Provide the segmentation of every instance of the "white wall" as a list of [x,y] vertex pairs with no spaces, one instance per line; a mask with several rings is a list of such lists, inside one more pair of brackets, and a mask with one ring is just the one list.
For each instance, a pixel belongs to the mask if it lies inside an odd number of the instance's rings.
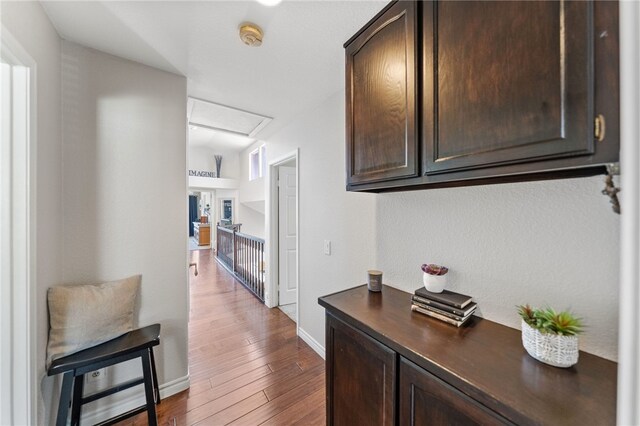
[[237,218],[236,223],[242,223],[241,232],[247,234],[264,239],[265,237],[265,214],[258,211],[241,203],[237,203]]
[[[259,140],[255,142],[239,154],[239,182],[240,182],[238,194],[239,198],[237,205],[237,222],[242,224],[241,232],[261,238],[265,238],[265,201],[266,181],[265,177],[249,180],[249,159],[250,153],[264,144],[264,141]],[[268,149],[266,155],[270,159]]]
[[221,178],[238,179],[240,175],[239,155],[238,151],[230,150],[213,149],[208,147],[200,146],[191,147],[191,145],[188,150],[188,162],[190,170],[216,171],[215,155],[223,155],[221,166]]
[[[169,391],[182,390],[188,383],[187,336],[188,305],[187,242],[185,234],[187,219],[186,98],[186,78],[178,76],[70,43],[64,41],[62,50],[63,82],[63,130],[64,134],[63,177],[64,224],[63,249],[63,280],[67,283],[93,283],[142,273],[142,285],[139,324],[146,325],[158,322],[162,324],[161,345],[155,353],[160,385],[173,384]],[[139,362],[134,366],[123,366],[110,373],[112,379],[127,374],[130,378],[140,370]],[[122,393],[89,406],[88,411],[103,409],[113,401],[128,397]],[[138,395],[143,395],[139,387],[131,390]]]
[[[239,156],[239,151],[214,149],[203,146],[189,146],[188,151],[188,169],[200,171],[216,171],[215,159],[214,155],[222,155],[221,174],[221,178],[213,178],[193,176],[188,176],[188,185],[190,189],[196,189],[213,192],[220,190],[237,189],[239,184],[238,179],[240,175]],[[216,214],[210,218],[214,221]]]
[[49,287],[60,283],[62,272],[61,264],[62,232],[62,169],[61,158],[62,154],[61,121],[60,59],[61,41],[39,2],[3,2],[1,18],[3,25],[37,63],[37,141],[36,154],[37,158],[36,203],[36,233],[37,237],[36,258],[36,278],[34,295],[36,312],[37,342],[36,352],[38,381],[42,388],[38,389],[38,423],[44,423],[49,412],[48,408],[54,398],[50,381],[39,382],[45,375],[46,346],[48,334],[48,321],[46,299],[46,292]]
[[[619,243],[620,218],[612,212],[607,198],[601,195],[603,177],[414,191],[385,194],[360,194],[345,192],[344,123],[344,92],[331,97],[315,110],[304,114],[266,142],[270,161],[300,146],[300,327],[320,343],[324,342],[323,310],[317,306],[317,297],[364,283],[366,270],[374,267],[383,270],[385,283],[411,293],[421,285],[420,264],[428,262],[441,263],[451,267],[450,288],[473,295],[478,300],[482,317],[516,328],[520,328],[514,305],[525,303],[571,309],[584,318],[588,327],[581,339],[581,349],[611,359],[617,356],[617,323]],[[332,240],[333,255],[325,256],[322,252],[323,239]]]
[[[324,347],[324,310],[317,303],[318,297],[367,282],[365,272],[373,267],[375,237],[375,195],[345,192],[345,154],[344,91],[330,97],[315,109],[302,114],[292,123],[267,140],[267,151],[269,160],[280,158],[299,147],[299,243],[300,252],[299,315],[299,327]],[[329,257],[323,254],[323,242],[326,238],[332,241],[332,253]],[[267,196],[267,213],[271,201]]]
[[[240,152],[239,158],[240,160],[240,173],[239,177],[241,194],[240,195],[242,201],[265,201],[265,183],[266,181],[264,177],[249,181],[249,157],[250,153],[264,144],[264,141],[259,140],[254,143],[244,150]],[[274,158],[268,150],[266,151],[267,158]]]
[[537,306],[551,306],[558,309],[570,308],[586,322],[587,328],[580,341],[582,349],[610,359],[616,359],[617,345],[619,238],[620,217],[612,212],[607,198],[600,193],[604,185],[601,177],[442,189],[377,195],[376,248],[376,266],[384,272],[385,282],[410,293],[422,285],[421,263],[439,263],[450,267],[450,289],[474,296],[478,303],[481,316],[515,328],[520,324],[515,305],[528,303]]

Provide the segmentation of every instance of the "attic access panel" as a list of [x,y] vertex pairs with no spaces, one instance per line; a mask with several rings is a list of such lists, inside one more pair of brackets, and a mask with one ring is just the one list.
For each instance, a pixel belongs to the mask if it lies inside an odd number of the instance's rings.
[[272,118],[258,114],[216,103],[190,97],[188,99],[189,125],[227,132],[252,138],[270,122]]

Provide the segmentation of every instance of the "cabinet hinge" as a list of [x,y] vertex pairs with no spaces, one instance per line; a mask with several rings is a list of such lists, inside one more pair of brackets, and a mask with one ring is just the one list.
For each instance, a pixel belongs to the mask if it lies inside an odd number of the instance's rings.
[[595,117],[594,122],[594,135],[595,139],[599,142],[603,141],[605,137],[606,127],[605,119],[603,115],[599,114]]

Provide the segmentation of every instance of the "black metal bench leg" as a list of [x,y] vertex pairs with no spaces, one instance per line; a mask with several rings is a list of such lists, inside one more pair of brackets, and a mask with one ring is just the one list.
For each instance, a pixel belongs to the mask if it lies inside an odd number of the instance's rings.
[[79,375],[74,378],[73,392],[73,396],[71,414],[71,426],[80,426],[80,421],[81,411],[83,391],[84,379],[84,375]]
[[154,394],[153,375],[151,365],[151,360],[150,349],[146,349],[141,356],[143,372],[144,383],[148,421],[149,426],[157,426],[157,421],[155,405]]
[[82,394],[84,391],[84,374],[82,374],[73,378],[73,400],[71,403],[71,426],[80,426],[80,413],[82,409]]
[[71,401],[73,380],[73,371],[69,371],[64,374],[63,378],[56,423],[57,426],[66,426],[68,417],[69,405]]
[[160,404],[161,400],[159,390],[159,386],[157,376],[153,347],[150,347],[149,349],[151,364],[153,379],[154,392],[155,402],[156,404]]

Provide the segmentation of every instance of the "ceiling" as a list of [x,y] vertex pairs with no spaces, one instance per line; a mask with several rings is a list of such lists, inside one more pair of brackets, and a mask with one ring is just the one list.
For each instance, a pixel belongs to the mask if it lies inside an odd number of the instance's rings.
[[214,150],[233,151],[240,151],[250,146],[256,139],[230,133],[222,132],[199,127],[189,126],[189,143],[190,147],[207,148]]
[[[44,1],[43,5],[59,34],[65,39],[102,51],[187,77],[190,96],[275,118],[255,136],[265,140],[301,112],[313,107],[344,87],[344,58],[343,43],[382,8],[388,1],[285,1],[274,7],[264,6],[254,1]],[[250,47],[243,44],[238,35],[239,25],[246,21],[254,22],[264,30],[262,47]],[[206,130],[190,131],[192,142],[215,146],[220,133],[204,136]],[[224,136],[225,143],[232,144],[234,139]],[[254,140],[248,139],[239,150],[247,146]]]

